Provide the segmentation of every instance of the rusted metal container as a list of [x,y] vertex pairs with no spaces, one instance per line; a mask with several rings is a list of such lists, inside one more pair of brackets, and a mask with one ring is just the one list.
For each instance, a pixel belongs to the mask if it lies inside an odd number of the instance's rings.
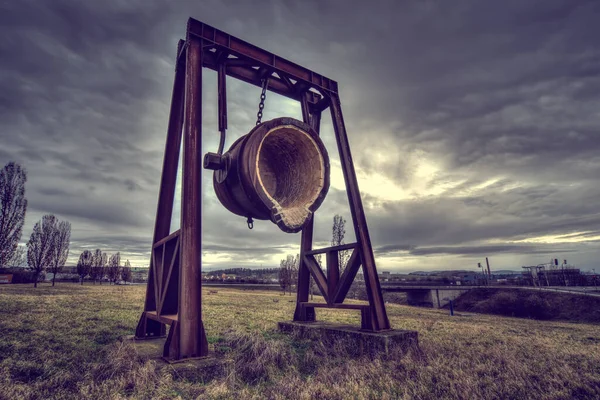
[[222,156],[220,169],[215,170],[213,183],[216,194],[221,203],[232,213],[252,219],[270,220],[276,224],[285,232],[292,233],[300,231],[322,203],[329,189],[330,177],[329,157],[323,144],[316,132],[307,124],[291,118],[277,118],[258,125],[251,131],[234,142],[229,150]]

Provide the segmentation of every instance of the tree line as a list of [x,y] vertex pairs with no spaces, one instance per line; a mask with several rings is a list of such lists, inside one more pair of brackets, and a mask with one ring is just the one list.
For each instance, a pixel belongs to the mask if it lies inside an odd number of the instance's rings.
[[[0,172],[0,266],[10,266],[27,267],[32,271],[35,288],[41,275],[47,271],[53,273],[52,286],[55,285],[56,277],[66,263],[69,253],[71,230],[71,222],[59,220],[54,214],[44,215],[40,221],[36,222],[28,242],[25,247],[19,245],[21,238],[28,204],[25,194],[25,184],[27,180],[27,171],[16,162],[8,162]],[[85,277],[89,275],[94,281],[101,280],[106,276],[110,282],[116,282],[119,278],[127,281],[131,281],[131,268],[128,259],[123,267],[120,264],[120,253],[113,254],[110,258],[98,248],[93,254],[87,250],[82,253],[77,266],[77,270],[82,282]]]
[[84,279],[89,276],[91,280],[95,283],[99,281],[101,285],[102,280],[106,277],[110,283],[116,284],[120,280],[127,282],[131,282],[132,278],[132,273],[130,261],[126,260],[124,265],[121,267],[120,251],[110,256],[110,257],[100,249],[96,249],[93,253],[88,250],[83,251],[80,255],[77,265],[77,274],[79,275],[81,284],[83,284]]

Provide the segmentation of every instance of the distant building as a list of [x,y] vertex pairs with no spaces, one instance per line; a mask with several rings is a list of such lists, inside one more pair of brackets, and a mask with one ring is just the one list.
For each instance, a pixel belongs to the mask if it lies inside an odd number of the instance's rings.
[[523,266],[523,279],[531,286],[539,287],[540,286],[578,286],[587,284],[587,280],[580,270],[569,266],[554,267],[550,264],[540,264],[536,266]]

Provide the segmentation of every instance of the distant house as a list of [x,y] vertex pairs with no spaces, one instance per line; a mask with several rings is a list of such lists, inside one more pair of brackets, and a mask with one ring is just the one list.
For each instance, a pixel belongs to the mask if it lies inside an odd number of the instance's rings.
[[461,274],[460,277],[460,281],[464,284],[474,284],[478,281],[478,276],[481,277],[481,274],[475,273],[467,273],[465,274]]

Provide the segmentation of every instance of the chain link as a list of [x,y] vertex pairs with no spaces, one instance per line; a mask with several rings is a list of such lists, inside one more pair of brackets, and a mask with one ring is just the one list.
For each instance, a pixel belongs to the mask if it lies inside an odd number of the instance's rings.
[[[262,79],[262,91],[260,97],[259,108],[257,114],[257,118],[256,125],[259,125],[261,122],[263,114],[264,104],[266,97],[266,92],[268,85],[268,79]],[[253,229],[253,220],[250,216],[247,219],[247,224],[249,229]]]
[[260,97],[259,109],[257,113],[257,118],[256,125],[260,124],[262,119],[264,106],[264,102],[266,98],[266,92],[268,85],[268,79],[262,79],[262,91]]

